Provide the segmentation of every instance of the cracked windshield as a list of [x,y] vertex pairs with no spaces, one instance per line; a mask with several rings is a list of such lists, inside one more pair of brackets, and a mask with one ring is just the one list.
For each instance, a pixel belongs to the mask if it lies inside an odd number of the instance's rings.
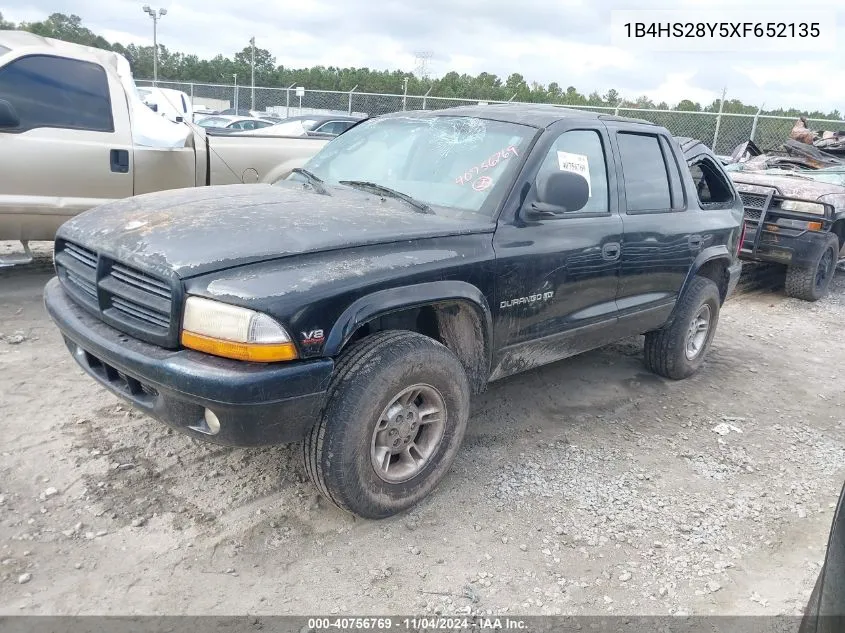
[[[450,208],[490,215],[512,179],[535,129],[524,125],[464,117],[392,117],[362,123],[335,139],[305,165],[306,169],[330,185],[351,181],[372,183],[395,190],[433,207]],[[293,175],[296,180],[303,180],[302,175]]]

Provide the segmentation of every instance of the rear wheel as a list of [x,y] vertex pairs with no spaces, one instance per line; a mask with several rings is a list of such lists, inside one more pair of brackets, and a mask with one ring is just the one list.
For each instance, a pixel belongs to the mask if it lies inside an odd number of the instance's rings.
[[675,308],[675,314],[671,322],[662,329],[647,333],[645,337],[645,364],[651,371],[670,379],[683,379],[695,373],[703,363],[716,330],[720,308],[720,296],[718,288],[712,280],[702,277],[695,277]]
[[813,264],[806,266],[789,266],[787,270],[785,289],[788,296],[808,301],[817,301],[826,295],[835,273],[838,257],[838,240],[835,235],[822,251]]
[[391,516],[415,505],[434,489],[449,469],[462,442],[469,414],[469,383],[461,362],[447,347],[428,337],[413,332],[390,331],[375,334],[359,341],[341,355],[328,391],[325,412],[303,443],[303,456],[307,472],[324,496],[339,507],[364,518],[377,519]]

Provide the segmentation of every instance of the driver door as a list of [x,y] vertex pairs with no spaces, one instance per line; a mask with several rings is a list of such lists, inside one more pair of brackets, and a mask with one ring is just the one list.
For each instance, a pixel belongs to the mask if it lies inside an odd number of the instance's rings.
[[[622,231],[616,192],[616,176],[608,137],[604,126],[599,123],[593,128],[563,129],[558,133],[548,133],[544,146],[533,150],[542,158],[536,166],[527,165],[516,186],[531,185],[520,209],[509,218],[504,213],[494,238],[496,257],[496,299],[492,307],[497,356],[494,360],[493,380],[599,346],[615,339],[615,328],[618,322],[616,299],[619,283]],[[537,180],[553,170],[577,170],[584,165],[591,195],[585,207],[575,212],[565,212],[551,218],[527,219],[523,211],[531,204]]]

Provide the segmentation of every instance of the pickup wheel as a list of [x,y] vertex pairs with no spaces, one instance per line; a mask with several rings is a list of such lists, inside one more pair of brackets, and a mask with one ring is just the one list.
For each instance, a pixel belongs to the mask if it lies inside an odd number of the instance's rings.
[[789,266],[787,270],[785,285],[786,294],[791,297],[813,302],[825,297],[835,273],[838,258],[839,246],[837,237],[832,235],[832,239],[822,251],[814,263],[809,266]]
[[718,288],[712,280],[702,277],[695,277],[677,305],[672,321],[660,330],[649,332],[645,335],[645,364],[652,371],[664,377],[676,380],[687,378],[698,371],[704,360],[716,330],[720,307],[720,296]]
[[407,331],[388,331],[374,334],[354,344],[339,357],[322,416],[303,442],[303,455],[306,471],[323,495],[340,508],[367,519],[385,518],[410,508],[429,494],[449,470],[463,439],[469,415],[470,386],[465,371],[457,357],[445,346],[429,337]]

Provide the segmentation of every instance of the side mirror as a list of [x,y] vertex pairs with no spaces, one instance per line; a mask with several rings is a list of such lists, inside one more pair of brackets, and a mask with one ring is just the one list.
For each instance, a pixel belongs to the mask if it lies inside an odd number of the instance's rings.
[[807,606],[798,633],[838,633],[845,630],[845,486],[841,493],[831,528],[825,562],[820,572]]
[[13,106],[8,101],[0,99],[0,128],[18,128],[20,125],[20,120],[18,115]]
[[531,218],[552,217],[581,210],[589,200],[589,185],[586,179],[579,174],[568,171],[555,171],[538,178],[536,185],[538,201],[531,204],[526,208],[526,215]]

